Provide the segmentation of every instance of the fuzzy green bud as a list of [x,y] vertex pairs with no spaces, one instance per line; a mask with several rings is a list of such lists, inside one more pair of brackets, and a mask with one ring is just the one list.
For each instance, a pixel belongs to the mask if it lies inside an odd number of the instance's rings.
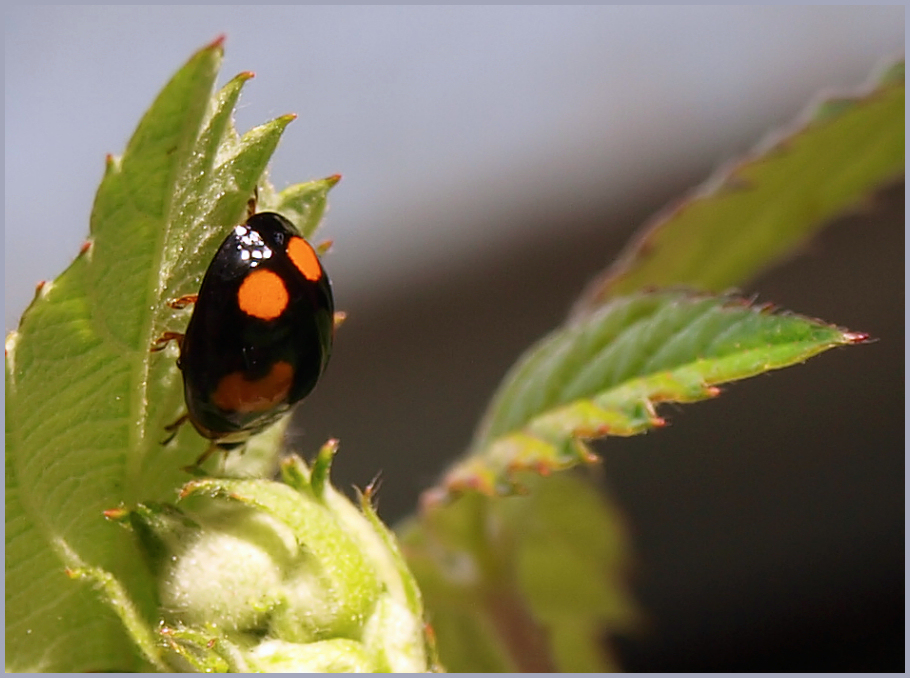
[[413,672],[430,670],[420,594],[390,532],[380,522],[365,496],[358,508],[328,483],[328,460],[333,450],[324,450],[312,472],[296,457],[284,465],[285,483],[264,480],[206,479],[190,482],[181,493],[188,507],[175,518],[173,506],[167,512],[143,506],[143,533],[147,551],[156,553],[162,626],[169,654],[163,660],[176,667],[200,670],[325,672],[374,671]]

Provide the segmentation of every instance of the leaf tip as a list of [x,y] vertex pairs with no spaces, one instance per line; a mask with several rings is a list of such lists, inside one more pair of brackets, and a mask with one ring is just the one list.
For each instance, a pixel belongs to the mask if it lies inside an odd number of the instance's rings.
[[585,441],[576,438],[573,442],[578,459],[583,463],[589,465],[593,465],[598,463],[602,460],[597,454],[592,451]]
[[40,298],[46,297],[48,293],[53,287],[54,285],[53,281],[39,280],[36,284],[32,304]]
[[18,340],[19,333],[15,330],[8,333],[6,337],[5,344],[5,354],[8,358],[12,352],[13,353],[15,349],[15,346]]
[[510,477],[524,471],[530,471],[544,477],[550,475],[553,469],[552,463],[542,459],[533,459],[515,458],[508,462],[505,470]]
[[226,34],[222,34],[217,36],[214,40],[203,48],[203,51],[223,51],[224,43],[226,39]]
[[285,484],[300,492],[311,490],[310,483],[310,471],[301,458],[295,454],[291,454],[281,459],[279,463],[279,467],[282,479]]
[[492,472],[486,468],[482,460],[474,460],[465,464],[457,466],[448,472],[437,487],[424,493],[430,496],[430,500],[437,504],[442,504],[445,500],[464,493],[474,492],[488,496],[493,496],[496,490]]
[[360,500],[361,507],[364,513],[376,510],[376,500],[378,496],[378,492],[382,483],[380,470],[362,491],[355,487],[355,490]]
[[325,182],[327,183],[329,188],[334,186],[342,179],[342,175],[337,173],[325,178]]
[[338,439],[332,438],[325,442],[320,449],[312,466],[310,480],[310,484],[316,497],[322,497],[326,487],[329,483],[329,478],[333,459],[338,450],[340,444]]
[[872,343],[876,340],[870,334],[863,332],[844,332],[842,335],[845,342],[849,344],[859,344]]
[[183,499],[198,492],[203,485],[203,481],[197,480],[191,480],[184,485],[180,490],[178,494],[178,499]]
[[12,331],[7,334],[5,342],[5,365],[7,381],[7,397],[12,389],[15,389],[16,381],[15,350],[20,334],[16,331]]
[[425,514],[443,505],[447,497],[445,490],[439,487],[434,487],[421,493],[418,501],[420,512]]
[[108,520],[115,522],[122,522],[129,516],[129,512],[124,506],[111,509],[107,509],[102,512],[102,515]]
[[373,478],[366,487],[363,492],[363,496],[368,499],[369,499],[377,495],[382,483],[381,472],[380,470]]

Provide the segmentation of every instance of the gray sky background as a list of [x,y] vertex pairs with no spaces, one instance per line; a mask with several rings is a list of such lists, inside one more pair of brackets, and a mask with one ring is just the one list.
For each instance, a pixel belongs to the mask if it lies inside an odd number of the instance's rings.
[[88,218],[106,153],[120,154],[137,122],[162,85],[196,49],[225,33],[226,57],[219,84],[245,69],[256,73],[241,99],[236,121],[240,131],[287,112],[298,113],[272,163],[271,179],[278,186],[341,172],[323,235],[336,241],[330,267],[340,303],[470,255],[478,247],[496,247],[527,235],[509,219],[493,232],[472,232],[478,216],[546,204],[620,204],[644,182],[697,162],[715,165],[747,149],[768,128],[788,122],[821,87],[858,87],[875,66],[902,53],[905,33],[904,7],[519,7],[35,6],[6,9],[6,328],[14,328],[38,280],[53,278],[71,262],[88,231]]

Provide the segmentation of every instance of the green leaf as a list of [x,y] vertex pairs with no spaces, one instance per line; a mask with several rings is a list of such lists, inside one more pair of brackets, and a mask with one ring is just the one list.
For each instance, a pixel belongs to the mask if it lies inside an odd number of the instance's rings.
[[[326,193],[338,177],[290,188],[277,195],[262,176],[283,130],[294,116],[285,116],[238,136],[231,123],[232,112],[248,73],[241,74],[211,96],[223,55],[220,39],[194,55],[164,87],[138,126],[121,159],[109,158],[93,207],[88,242],[74,262],[59,278],[41,287],[6,346],[6,591],[6,642],[8,671],[142,670],[148,668],[126,636],[120,621],[105,607],[90,586],[67,578],[64,569],[111,573],[129,593],[139,616],[153,620],[158,606],[151,575],[140,566],[137,547],[128,534],[103,520],[102,510],[143,501],[170,501],[187,477],[180,469],[198,456],[207,443],[187,425],[169,446],[161,446],[165,426],[181,414],[183,399],[175,347],[158,354],[148,350],[162,332],[183,330],[189,315],[172,310],[166,302],[197,291],[206,266],[229,229],[242,220],[256,185],[262,185],[261,210],[280,203],[294,209],[309,234],[324,210]],[[275,446],[268,461],[256,460],[258,470],[274,464]]]
[[267,198],[271,187],[267,184],[260,196],[260,200],[268,200],[272,210],[281,213],[295,224],[303,237],[308,239],[312,237],[320,223],[327,205],[327,192],[341,179],[341,175],[333,175],[321,180],[292,185],[283,190],[272,198]]
[[857,97],[833,99],[813,108],[785,133],[771,136],[751,154],[719,172],[686,198],[656,216],[611,268],[595,281],[579,303],[580,310],[594,308],[609,298],[651,287],[687,286],[706,291],[722,292],[741,284],[801,246],[830,220],[863,200],[875,188],[902,175],[904,168],[905,96],[903,61],[888,70],[873,89]]
[[[672,291],[620,297],[559,329],[530,349],[511,371],[494,398],[469,453],[446,473],[439,487],[425,494],[421,514],[401,530],[406,555],[421,588],[436,631],[442,665],[452,671],[616,671],[616,661],[603,646],[606,636],[636,624],[637,615],[624,582],[626,543],[621,519],[601,494],[572,474],[543,475],[596,459],[584,442],[607,435],[632,435],[664,423],[654,410],[659,402],[692,402],[717,395],[717,385],[797,363],[834,346],[863,342],[867,336],[730,297]],[[496,497],[523,489],[525,496]]]
[[753,307],[746,301],[725,296],[700,296],[685,292],[642,293],[620,298],[554,332],[528,351],[504,381],[493,400],[467,457],[451,468],[430,500],[471,488],[487,493],[506,493],[514,489],[516,472],[528,470],[544,473],[597,459],[583,443],[607,435],[631,436],[664,423],[654,410],[659,402],[693,402],[717,395],[716,385],[795,364],[834,346],[862,342],[866,336],[791,314],[776,313],[768,306]]

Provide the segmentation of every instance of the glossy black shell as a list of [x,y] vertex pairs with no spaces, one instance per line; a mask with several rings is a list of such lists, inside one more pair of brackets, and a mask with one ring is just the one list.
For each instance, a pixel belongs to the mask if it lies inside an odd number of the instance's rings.
[[[331,283],[320,262],[321,275],[317,281],[308,280],[289,258],[286,249],[291,238],[299,236],[293,224],[279,214],[265,212],[252,215],[246,223],[233,229],[220,246],[206,272],[182,343],[179,364],[183,374],[185,398],[190,421],[200,433],[226,448],[233,447],[273,422],[292,405],[310,393],[327,365],[331,353],[334,331],[334,304]],[[293,379],[286,397],[265,411],[246,412],[220,408],[212,398],[225,375],[239,373],[250,382],[263,378],[280,360],[293,366]],[[246,315],[238,304],[238,293],[245,278],[255,270],[268,269],[281,277],[289,298],[288,305],[277,318],[266,320]]]

